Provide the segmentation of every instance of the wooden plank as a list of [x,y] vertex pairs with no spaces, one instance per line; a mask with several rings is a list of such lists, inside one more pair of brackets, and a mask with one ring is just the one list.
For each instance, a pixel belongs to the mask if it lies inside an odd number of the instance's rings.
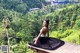
[[49,52],[52,53],[80,53],[80,45],[73,44],[71,43],[65,42],[65,44],[59,48],[55,50]]
[[66,43],[62,46],[55,50],[48,50],[36,47],[29,45],[27,45],[28,47],[42,51],[46,52],[47,53],[80,53],[80,45],[72,44],[73,43],[64,42]]
[[28,44],[27,45],[29,48],[41,51],[48,53],[51,51],[49,50],[48,50],[36,47],[32,46]]

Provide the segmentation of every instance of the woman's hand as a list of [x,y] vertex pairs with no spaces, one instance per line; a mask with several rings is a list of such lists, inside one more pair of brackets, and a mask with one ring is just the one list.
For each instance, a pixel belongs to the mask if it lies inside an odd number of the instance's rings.
[[35,39],[33,40],[35,45],[38,44],[38,37],[35,37],[37,38],[33,38]]

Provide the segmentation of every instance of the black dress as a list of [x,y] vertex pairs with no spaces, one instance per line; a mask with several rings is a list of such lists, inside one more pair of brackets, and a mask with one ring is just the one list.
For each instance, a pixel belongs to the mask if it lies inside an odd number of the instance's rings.
[[42,44],[46,44],[48,42],[49,38],[47,37],[39,37],[39,43]]

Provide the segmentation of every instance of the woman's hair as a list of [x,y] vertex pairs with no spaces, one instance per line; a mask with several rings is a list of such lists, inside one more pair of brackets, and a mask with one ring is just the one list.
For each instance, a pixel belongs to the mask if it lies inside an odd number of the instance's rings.
[[47,24],[47,28],[49,24],[49,19],[45,19],[44,22],[45,20]]

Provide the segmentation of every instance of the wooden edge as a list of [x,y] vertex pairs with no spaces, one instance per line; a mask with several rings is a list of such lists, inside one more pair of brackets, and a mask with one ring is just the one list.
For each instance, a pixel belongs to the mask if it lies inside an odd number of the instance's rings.
[[32,46],[28,44],[27,45],[28,47],[36,50],[45,52],[50,53],[52,51],[44,49]]

